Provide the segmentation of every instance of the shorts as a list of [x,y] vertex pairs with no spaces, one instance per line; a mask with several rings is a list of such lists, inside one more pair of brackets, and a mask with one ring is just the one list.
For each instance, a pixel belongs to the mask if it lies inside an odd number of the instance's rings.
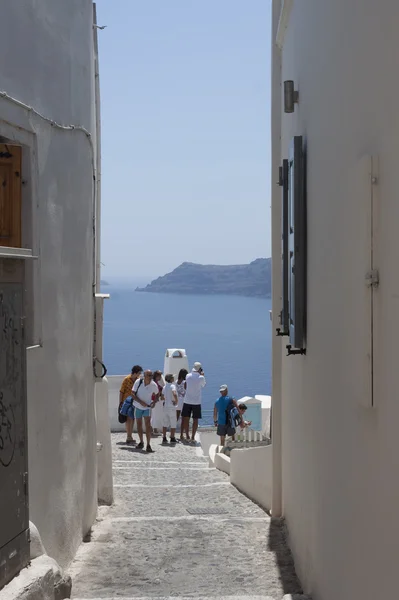
[[150,417],[151,411],[150,409],[138,409],[136,406],[135,411],[135,417],[136,419],[140,419],[144,417]]
[[176,409],[174,408],[169,408],[164,410],[163,419],[163,427],[169,427],[172,429],[176,429],[177,422],[177,418]]
[[193,419],[200,419],[202,418],[201,405],[193,405],[185,403],[183,404],[182,413],[182,417],[186,417],[190,418],[192,416]]
[[227,436],[225,435],[231,436],[235,435],[236,431],[235,428],[232,428],[227,425],[218,425],[217,428],[217,435],[223,437]]
[[129,398],[126,398],[121,407],[119,412],[128,418],[133,419],[135,418],[134,408],[133,404],[133,400],[131,396],[127,397]]

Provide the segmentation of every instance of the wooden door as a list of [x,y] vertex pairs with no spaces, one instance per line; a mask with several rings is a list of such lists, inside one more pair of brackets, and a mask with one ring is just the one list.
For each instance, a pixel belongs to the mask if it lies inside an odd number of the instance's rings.
[[8,144],[0,144],[0,246],[15,247],[21,247],[21,147]]

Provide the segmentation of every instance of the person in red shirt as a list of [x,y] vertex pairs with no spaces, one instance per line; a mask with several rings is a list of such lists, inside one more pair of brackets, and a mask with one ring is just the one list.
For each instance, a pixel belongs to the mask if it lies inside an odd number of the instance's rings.
[[[137,379],[139,379],[142,374],[143,370],[141,366],[137,365],[134,365],[131,371],[131,374],[125,377],[122,383],[120,390],[119,405],[119,409],[120,409],[127,397],[132,396],[132,390],[133,386]],[[136,443],[132,436],[133,429],[134,423],[134,419],[128,416],[125,424],[126,430],[127,435],[126,444],[132,444]]]

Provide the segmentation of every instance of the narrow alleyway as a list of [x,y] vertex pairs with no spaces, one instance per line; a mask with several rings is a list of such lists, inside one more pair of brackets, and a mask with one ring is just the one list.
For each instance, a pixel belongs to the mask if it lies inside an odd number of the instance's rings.
[[291,556],[287,550],[279,521],[270,519],[266,513],[230,485],[228,477],[219,471],[208,468],[208,461],[197,448],[179,444],[175,447],[162,447],[160,438],[153,441],[154,454],[148,455],[125,445],[123,434],[113,434],[115,501],[114,507],[100,507],[98,520],[88,541],[82,545],[70,571],[73,578],[73,596],[74,600],[153,598],[217,598],[230,597],[263,600],[281,600],[286,593],[298,593],[300,589],[294,571]]

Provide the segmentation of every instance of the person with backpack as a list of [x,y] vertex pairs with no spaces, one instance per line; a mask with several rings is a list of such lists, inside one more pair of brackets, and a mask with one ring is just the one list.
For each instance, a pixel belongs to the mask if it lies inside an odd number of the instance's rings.
[[220,438],[221,445],[224,447],[226,435],[233,436],[235,435],[236,427],[239,426],[243,428],[251,423],[247,423],[243,420],[242,415],[247,408],[245,404],[238,405],[237,401],[228,395],[228,385],[221,385],[219,391],[221,395],[214,405],[214,423],[217,428],[217,434]]
[[252,422],[243,420],[243,416],[247,409],[247,405],[243,403],[238,404],[238,408],[231,402],[226,409],[226,417],[228,429],[233,441],[235,440],[236,427],[240,426],[242,430],[244,428],[251,425]]
[[[126,444],[134,444],[136,443],[132,436],[134,424],[134,412],[132,394],[132,388],[137,379],[141,377],[143,370],[139,364],[132,367],[131,374],[125,377],[121,385],[119,399],[118,417],[120,423],[125,423],[127,437],[126,440]],[[124,408],[122,413],[122,407]],[[124,407],[125,400],[126,402]]]

